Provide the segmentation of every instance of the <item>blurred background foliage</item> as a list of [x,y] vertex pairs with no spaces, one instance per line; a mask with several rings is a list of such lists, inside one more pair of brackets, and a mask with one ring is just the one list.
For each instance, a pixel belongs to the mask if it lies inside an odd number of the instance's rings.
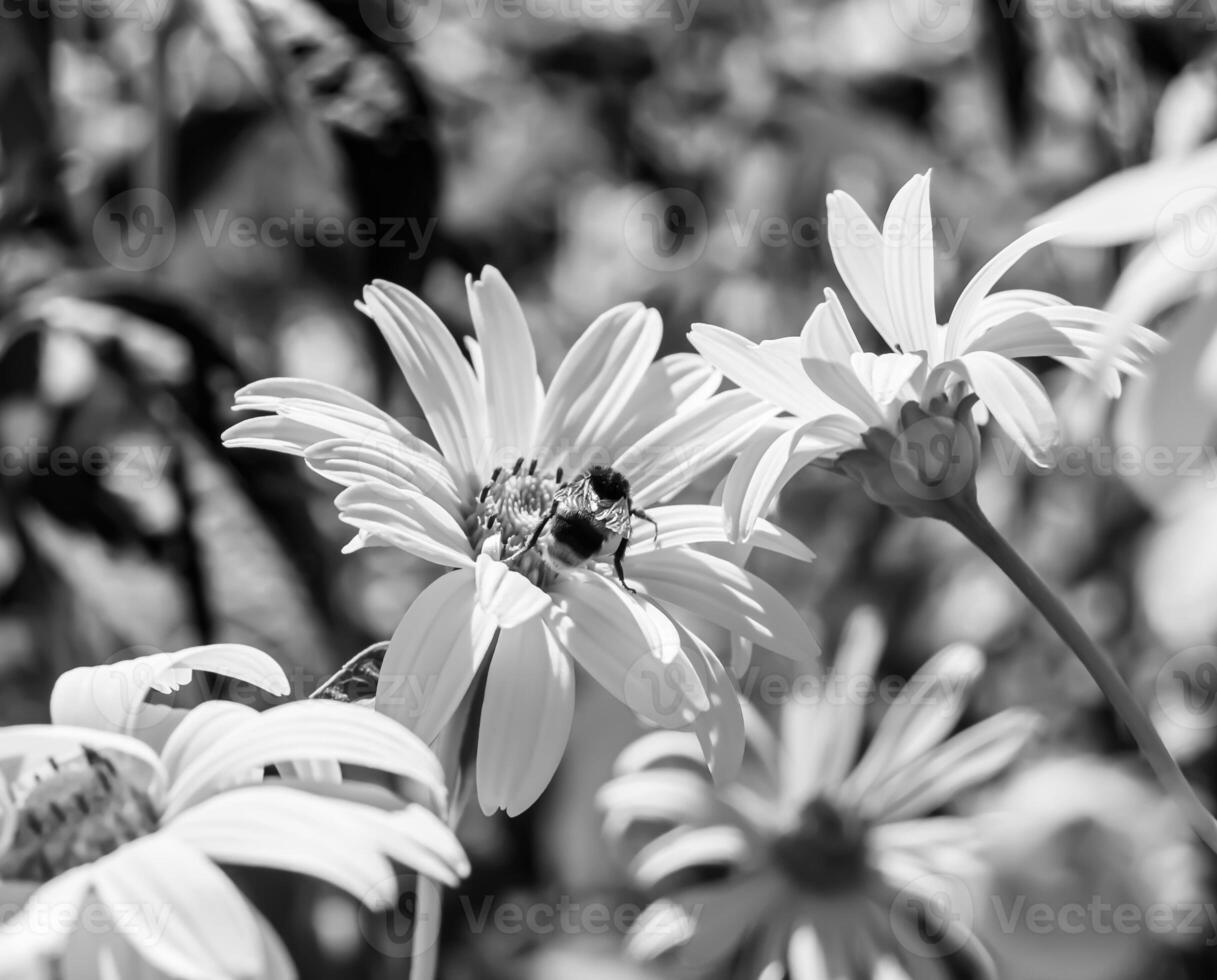
[[[1185,153],[1217,134],[1217,13],[1207,0],[960,0],[927,25],[923,0],[642,0],[638,3],[546,0],[28,0],[7,6],[0,32],[0,618],[0,711],[6,724],[41,719],[52,679],[67,667],[215,640],[251,642],[282,660],[302,695],[363,644],[385,637],[434,571],[388,549],[339,556],[344,537],[324,486],[291,459],[219,448],[233,390],[254,377],[295,373],[346,386],[407,419],[418,414],[372,328],[351,306],[363,282],[382,276],[419,291],[457,333],[470,332],[462,277],[487,262],[501,268],[526,305],[545,372],[603,308],[635,298],[660,308],[666,323],[665,353],[685,349],[688,324],[707,320],[761,339],[797,332],[823,287],[839,286],[824,236],[824,194],[840,186],[876,216],[910,174],[933,166],[940,310],[975,270],[1041,211],[1108,174],[1158,155]],[[988,565],[947,529],[894,518],[837,478],[809,469],[783,495],[779,518],[819,553],[811,571],[774,556],[758,566],[802,608],[830,649],[844,616],[859,602],[877,603],[890,623],[885,671],[905,676],[948,641],[973,640],[991,657],[974,716],[1030,703],[1051,719],[1043,758],[998,794],[1043,829],[1039,838],[993,846],[1013,887],[1055,895],[1208,896],[1208,872],[1169,820],[1097,691],[1057,640]],[[1080,473],[1002,471],[1014,454],[995,431],[981,493],[992,515],[1123,665],[1201,787],[1214,789],[1213,711],[1198,718],[1170,701],[1216,692],[1217,560],[1211,463],[1193,505],[1170,515],[1096,463]],[[581,719],[559,778],[541,804],[515,823],[471,817],[463,830],[476,864],[463,907],[453,899],[443,928],[446,977],[644,977],[620,961],[612,936],[513,936],[470,927],[481,902],[637,901],[600,843],[592,796],[636,727],[592,685],[582,685]],[[248,877],[290,940],[305,976],[405,976],[395,923],[369,923],[343,898],[285,878]],[[1012,978],[1207,978],[1215,966],[1211,945],[1141,933],[1113,953],[1110,936],[992,937]],[[1161,315],[1162,332],[1190,339],[1118,412],[1163,414],[1156,429],[1212,445],[1214,392],[1194,366],[1215,325],[1212,302],[1191,299]],[[1042,249],[1020,264],[1009,282],[1101,306],[1126,258],[1122,249]],[[1112,411],[1059,372],[1047,372],[1074,446],[1111,445]],[[238,219],[286,219],[315,230],[286,241],[229,234]],[[322,245],[317,221],[372,221],[374,243],[348,233]],[[666,249],[650,237],[673,201],[689,223]],[[760,656],[742,682],[756,696],[760,678],[790,669]]]

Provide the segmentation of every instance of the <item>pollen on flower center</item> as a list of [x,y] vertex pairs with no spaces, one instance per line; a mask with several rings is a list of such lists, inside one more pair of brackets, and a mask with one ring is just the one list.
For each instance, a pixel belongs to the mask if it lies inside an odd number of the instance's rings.
[[774,840],[771,846],[771,858],[776,868],[801,889],[820,895],[841,893],[861,884],[866,872],[868,851],[867,839],[869,826],[858,814],[824,797],[817,797],[804,807],[795,826]]
[[[529,543],[537,527],[551,509],[555,492],[562,483],[562,470],[552,473],[539,472],[536,459],[528,463],[521,457],[510,471],[498,467],[481,491],[470,521],[470,539],[475,551],[480,551],[487,540],[494,536],[500,541],[500,555],[504,557],[521,552]],[[520,555],[515,569],[538,585],[543,585],[549,574],[539,552],[535,550]]]
[[46,881],[74,867],[87,864],[156,829],[160,815],[146,791],[134,785],[107,756],[87,748],[81,756],[61,763],[50,759],[45,767],[15,785],[8,805],[16,809],[16,829],[9,847],[0,858],[0,880]]

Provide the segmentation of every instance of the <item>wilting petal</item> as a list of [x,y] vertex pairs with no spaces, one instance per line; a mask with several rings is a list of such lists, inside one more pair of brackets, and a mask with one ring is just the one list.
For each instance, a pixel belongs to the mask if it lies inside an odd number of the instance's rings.
[[215,644],[189,648],[173,653],[158,653],[112,664],[75,668],[62,675],[55,684],[50,701],[51,720],[57,725],[75,725],[129,733],[135,733],[141,707],[150,692],[171,693],[190,681],[194,670],[213,672],[254,685],[277,696],[290,694],[290,683],[275,659],[252,647],[236,644]]
[[539,405],[536,381],[537,367],[532,337],[518,300],[499,271],[493,267],[485,266],[480,280],[466,279],[467,294],[474,326],[482,354],[488,430],[491,440],[491,455],[497,457],[505,453],[513,458],[521,456],[532,457]]
[[411,729],[427,742],[432,742],[449,719],[472,682],[493,637],[496,628],[493,618],[477,605],[474,569],[462,569],[443,576],[416,597],[393,635],[382,666],[376,697],[376,710]]
[[999,355],[986,351],[977,351],[936,367],[926,389],[933,389],[942,384],[952,371],[964,379],[1015,443],[1030,459],[1041,465],[1047,465],[1050,450],[1059,436],[1059,425],[1051,404],[1041,384],[1026,368]]
[[852,614],[845,624],[831,670],[819,676],[810,691],[799,684],[782,708],[782,796],[789,809],[795,810],[818,793],[838,788],[856,760],[863,733],[869,693],[874,688],[874,675],[886,642],[886,632],[881,616],[871,607],[861,607]]
[[449,331],[429,307],[407,290],[381,279],[364,289],[364,303],[359,307],[372,318],[382,333],[433,431],[438,445],[459,476],[466,492],[476,492],[478,461],[487,444],[486,403],[480,384]]
[[894,329],[903,339],[903,352],[924,351],[934,353],[940,343],[935,336],[939,329],[934,304],[934,245],[929,197],[930,175],[914,175],[895,195],[886,214],[883,230],[883,263],[888,305]]
[[319,699],[294,702],[271,708],[221,737],[192,757],[171,787],[167,815],[176,814],[210,794],[229,777],[298,759],[329,759],[346,764],[376,769],[419,781],[441,803],[445,794],[444,776],[438,760],[418,736],[385,716],[355,705]]
[[777,409],[742,390],[731,390],[716,395],[706,401],[675,416],[649,433],[619,457],[614,465],[630,480],[634,502],[640,508],[666,500],[684,488],[705,470],[737,453],[764,421],[776,414]]
[[547,593],[536,587],[525,577],[509,568],[504,562],[491,559],[488,555],[480,554],[475,565],[475,583],[478,607],[492,618],[499,627],[506,629],[518,626],[540,615],[549,606],[551,601]]
[[884,269],[884,244],[882,235],[858,203],[844,191],[834,191],[827,196],[827,211],[830,234],[829,242],[835,264],[847,289],[864,314],[889,347],[894,349],[902,345],[904,339],[890,313]]
[[965,791],[991,779],[1013,762],[1040,731],[1042,719],[1033,711],[1022,709],[1008,709],[964,730],[922,757],[918,765],[898,770],[870,790],[859,803],[867,813],[882,817],[885,822],[901,821],[929,813]]
[[687,548],[659,549],[634,558],[629,565],[630,575],[654,598],[690,612],[733,633],[739,634],[780,655],[807,662],[819,655],[819,647],[803,619],[784,597],[760,578],[730,562]]
[[970,329],[980,312],[982,303],[1005,274],[1025,255],[1032,249],[1061,235],[1065,229],[1062,225],[1050,223],[1036,228],[1024,234],[993,256],[973,277],[961,293],[952,311],[947,326],[947,335],[944,350],[944,358],[949,359],[960,355],[968,343]]
[[865,754],[846,782],[845,791],[856,798],[864,797],[870,788],[902,767],[917,764],[918,757],[935,747],[953,730],[963,713],[968,695],[984,670],[984,658],[979,648],[966,644],[955,644],[940,651],[912,676],[901,693],[887,709]]
[[535,619],[501,633],[489,666],[477,751],[477,794],[482,809],[487,816],[502,808],[512,818],[532,805],[548,785],[564,753],[571,728],[575,703],[574,669],[568,657],[543,621]]
[[213,980],[217,977],[253,977],[262,975],[263,963],[261,932],[246,899],[224,873],[194,848],[168,834],[159,833],[134,841],[93,865],[93,884],[99,900],[115,912],[113,923],[143,959],[174,977]]
[[[636,532],[630,540],[628,556],[640,555],[662,548],[700,544],[729,542],[722,507],[708,505],[661,505],[647,510],[658,526],[656,533]],[[769,551],[802,561],[812,561],[815,556],[804,544],[788,532],[765,520],[758,520],[746,542],[751,547]]]
[[662,726],[672,728],[691,723],[698,713],[710,707],[708,697],[682,646],[677,629],[664,614],[593,573],[573,573],[563,578],[554,590],[554,601],[547,614],[548,622],[560,644],[607,691],[637,713]]
[[540,459],[551,468],[581,466],[588,460],[608,460],[621,437],[620,429],[635,392],[646,375],[663,335],[659,313],[635,302],[614,307],[597,318],[572,347],[557,370],[543,404],[537,442]]
[[448,567],[469,567],[473,565],[472,550],[467,537],[454,516],[440,505],[422,494],[394,488],[386,484],[364,483],[344,489],[335,500],[341,521],[363,532],[359,542],[394,546],[425,560]]

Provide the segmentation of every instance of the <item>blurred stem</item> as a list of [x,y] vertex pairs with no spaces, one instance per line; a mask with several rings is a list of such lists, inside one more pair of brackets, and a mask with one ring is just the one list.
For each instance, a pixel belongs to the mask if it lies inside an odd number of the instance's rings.
[[973,496],[962,494],[955,499],[946,519],[992,560],[1043,616],[1079,659],[1128,729],[1160,782],[1182,808],[1197,834],[1211,850],[1217,853],[1217,819],[1204,805],[1172,756],[1110,657],[1096,645],[1056,593],[1025,561],[982,512]]

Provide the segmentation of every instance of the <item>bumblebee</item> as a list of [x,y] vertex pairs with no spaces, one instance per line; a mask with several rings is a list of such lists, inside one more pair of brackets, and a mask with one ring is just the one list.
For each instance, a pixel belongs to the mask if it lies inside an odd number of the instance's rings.
[[630,540],[633,517],[649,522],[659,531],[655,521],[642,510],[633,507],[628,479],[616,470],[605,466],[593,466],[578,477],[561,485],[555,492],[551,510],[537,525],[525,547],[511,557],[516,558],[539,545],[543,560],[555,571],[583,567],[594,559],[607,557],[611,553],[616,575],[623,588],[632,593],[624,578],[623,559]]

